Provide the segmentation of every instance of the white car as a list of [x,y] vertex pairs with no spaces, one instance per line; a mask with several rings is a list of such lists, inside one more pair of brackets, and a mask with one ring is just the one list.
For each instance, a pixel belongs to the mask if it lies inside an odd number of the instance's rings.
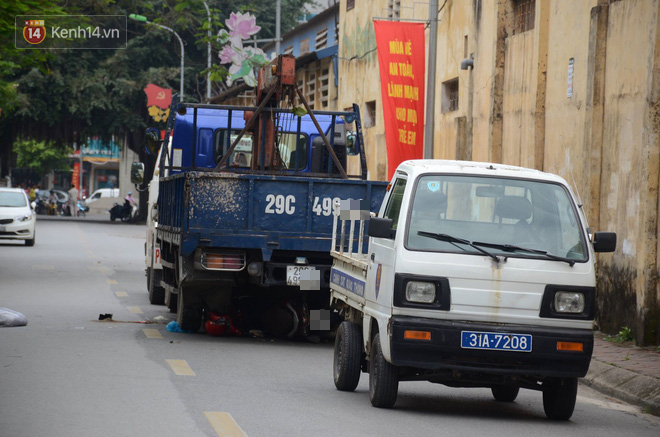
[[26,193],[21,188],[0,188],[0,239],[8,239],[25,240],[27,246],[34,246],[36,235],[35,226],[36,220],[36,216],[31,207]]
[[87,200],[87,204],[92,203],[101,198],[112,197],[119,197],[120,193],[119,188],[102,188],[93,192],[91,196]]

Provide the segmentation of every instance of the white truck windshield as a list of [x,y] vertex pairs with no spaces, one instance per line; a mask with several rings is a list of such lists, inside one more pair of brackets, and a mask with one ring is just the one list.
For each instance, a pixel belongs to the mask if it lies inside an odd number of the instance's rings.
[[587,261],[589,255],[575,206],[565,188],[558,184],[528,180],[470,176],[438,175],[428,175],[419,178],[416,184],[406,237],[406,247],[410,250],[483,254],[483,248],[490,254],[508,257],[542,257],[571,263]]

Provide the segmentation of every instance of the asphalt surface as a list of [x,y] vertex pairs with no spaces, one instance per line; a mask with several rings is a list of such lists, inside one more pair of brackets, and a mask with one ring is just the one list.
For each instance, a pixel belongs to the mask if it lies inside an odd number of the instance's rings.
[[[83,218],[52,218],[38,221],[37,243],[33,249],[18,243],[0,244],[0,305],[25,313],[30,323],[24,328],[0,328],[0,436],[48,436],[126,435],[191,436],[204,435],[297,436],[484,435],[489,436],[534,435],[540,437],[562,435],[599,436],[658,436],[660,421],[639,408],[592,390],[581,383],[575,413],[571,421],[558,423],[546,420],[539,392],[523,390],[513,404],[494,402],[488,389],[455,389],[423,382],[401,383],[397,405],[390,411],[370,407],[367,374],[363,375],[355,393],[338,392],[332,382],[332,343],[316,344],[245,337],[214,338],[204,334],[169,333],[164,326],[175,317],[162,306],[148,305],[143,260],[144,226],[109,221],[108,215]],[[620,346],[598,339],[592,372],[602,360],[608,371],[592,373],[602,377],[616,368],[615,358],[631,366],[638,362],[633,353],[619,351]],[[99,313],[113,313],[113,322],[98,322]]]
[[[594,352],[588,375],[580,382],[608,396],[641,407],[644,412],[660,416],[660,346],[642,348],[635,346],[632,342],[616,343],[603,334],[598,331],[595,336]],[[85,217],[48,217],[49,220],[80,220],[102,222],[109,222],[109,214],[89,214]]]

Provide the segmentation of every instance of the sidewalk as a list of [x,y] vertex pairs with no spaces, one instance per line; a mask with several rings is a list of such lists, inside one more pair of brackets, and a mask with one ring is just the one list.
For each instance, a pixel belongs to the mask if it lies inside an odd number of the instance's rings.
[[660,348],[654,346],[642,348],[636,346],[630,342],[624,343],[616,343],[603,339],[607,336],[599,332],[595,332],[594,350],[589,372],[580,382],[604,394],[634,405],[641,407],[644,412],[660,416]]

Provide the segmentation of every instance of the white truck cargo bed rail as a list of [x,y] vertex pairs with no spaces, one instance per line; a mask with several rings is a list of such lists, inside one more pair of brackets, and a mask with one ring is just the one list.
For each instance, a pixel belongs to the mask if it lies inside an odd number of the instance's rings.
[[[361,220],[358,214],[350,214],[350,211],[346,211],[342,214],[339,201],[333,202],[333,214],[334,212],[332,238],[331,255],[335,258],[354,265],[366,271],[367,267],[368,254],[362,251],[366,249],[364,232],[366,220]],[[357,250],[354,248],[357,236]],[[349,218],[342,219],[342,215]],[[358,235],[355,235],[356,227]],[[376,215],[372,212],[371,215]]]

